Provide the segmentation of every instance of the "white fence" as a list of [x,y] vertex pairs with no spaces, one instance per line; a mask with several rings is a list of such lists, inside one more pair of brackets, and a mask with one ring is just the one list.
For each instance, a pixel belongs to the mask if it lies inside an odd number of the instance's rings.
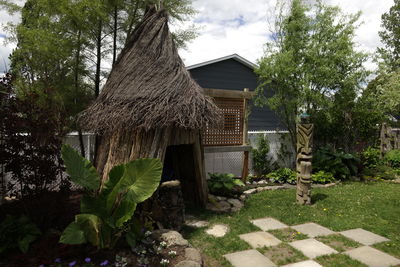
[[[262,136],[266,137],[269,143],[269,158],[272,162],[276,162],[279,166],[286,167],[293,167],[295,156],[287,131],[248,131],[249,144],[254,148],[257,148],[258,144],[258,138]],[[205,159],[205,165],[206,173],[232,173],[236,176],[241,176],[243,164],[243,160],[244,152],[216,152],[214,153],[205,153],[204,157]],[[250,152],[249,170],[250,174],[253,174],[251,153]]]

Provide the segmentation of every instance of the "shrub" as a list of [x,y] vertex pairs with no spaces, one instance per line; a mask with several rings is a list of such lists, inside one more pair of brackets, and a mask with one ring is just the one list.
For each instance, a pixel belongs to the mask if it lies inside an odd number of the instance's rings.
[[382,165],[380,165],[375,168],[367,168],[363,170],[363,177],[367,179],[369,178],[373,179],[392,180],[396,179],[398,174],[396,170],[388,166]]
[[297,180],[297,176],[296,172],[288,168],[281,168],[277,170],[268,174],[267,177],[268,178],[272,181],[271,182],[279,183],[283,183],[296,184]]
[[316,183],[325,184],[333,182],[336,180],[334,177],[332,173],[323,171],[318,171],[317,173],[313,173],[312,175],[312,179],[313,183]]
[[388,152],[387,152],[384,158],[385,162],[390,166],[393,168],[400,168],[400,150],[392,150]]
[[75,221],[69,224],[61,235],[60,242],[67,244],[80,244],[88,242],[99,248],[112,248],[122,235],[126,233],[128,228],[126,224],[132,217],[136,209],[137,204],[144,201],[152,195],[157,188],[161,179],[162,167],[162,163],[157,159],[140,159],[113,167],[109,173],[109,180],[100,187],[100,178],[92,164],[69,146],[64,145],[62,149],[62,156],[65,164],[67,172],[73,182],[83,187],[88,193],[81,198],[81,214],[75,215]]
[[39,103],[38,99],[43,95],[33,92],[29,93],[23,98],[19,98],[14,95],[13,89],[11,83],[11,77],[8,75],[0,80],[0,136],[2,140],[0,142],[0,164],[10,176],[7,188],[10,193],[19,197],[31,197],[49,191],[54,188],[63,184],[64,188],[68,188],[68,184],[64,183],[61,157],[60,152],[62,142],[63,130],[61,126],[60,118],[56,116],[58,107],[49,99],[44,99]]
[[269,142],[266,136],[260,135],[258,138],[257,149],[253,149],[251,150],[252,154],[253,168],[257,176],[261,176],[266,174],[270,172],[271,170],[271,161],[268,155],[270,149],[269,148]]
[[372,147],[369,147],[361,153],[361,161],[363,166],[367,168],[374,168],[381,164],[380,155],[380,150]]
[[9,249],[18,247],[24,253],[28,251],[30,243],[37,239],[37,237],[41,235],[41,232],[36,225],[31,222],[29,218],[23,215],[18,217],[14,216],[7,215],[5,219],[0,223],[0,254]]
[[313,158],[313,170],[315,173],[320,171],[331,172],[336,179],[344,180],[349,178],[358,174],[358,165],[360,161],[357,157],[352,154],[344,152],[340,150],[336,152],[332,151],[330,148],[324,147],[319,149],[314,153]]
[[235,194],[233,190],[237,187],[245,186],[244,185],[244,183],[240,180],[234,178],[236,177],[232,174],[224,173],[209,173],[210,179],[208,179],[208,187],[211,193],[214,194],[224,196],[231,196]]

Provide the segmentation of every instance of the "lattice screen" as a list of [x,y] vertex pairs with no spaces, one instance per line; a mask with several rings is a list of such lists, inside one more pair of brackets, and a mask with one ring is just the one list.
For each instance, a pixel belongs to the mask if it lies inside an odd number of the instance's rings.
[[218,107],[221,108],[224,116],[224,124],[223,128],[219,129],[214,129],[206,128],[203,134],[203,142],[204,146],[220,146],[243,145],[243,132],[244,110],[244,103],[243,99],[229,98],[220,98],[216,97],[215,102]]

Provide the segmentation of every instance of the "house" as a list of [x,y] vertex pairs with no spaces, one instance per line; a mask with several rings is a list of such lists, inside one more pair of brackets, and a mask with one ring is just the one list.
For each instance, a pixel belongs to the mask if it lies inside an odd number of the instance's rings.
[[[228,90],[243,91],[244,88],[249,88],[249,90],[254,92],[258,84],[258,78],[254,71],[256,65],[242,57],[236,54],[227,56],[208,61],[193,65],[187,67],[192,77],[200,86],[204,88],[223,89]],[[269,131],[284,130],[285,128],[275,113],[267,107],[256,107],[251,101],[250,106],[250,115],[248,121],[248,131]],[[272,92],[267,90],[266,97],[271,96]]]
[[[202,88],[211,89],[215,91],[224,90],[243,92],[244,88],[248,88],[250,92],[254,92],[259,83],[257,75],[254,72],[257,65],[236,54],[231,55],[189,66],[187,68],[193,78]],[[257,107],[251,99],[249,103],[250,109],[250,114],[248,118],[248,138],[250,143],[253,147],[257,147],[257,136],[262,135],[267,136],[270,144],[270,157],[275,161],[279,159],[279,155],[283,143],[287,146],[288,140],[283,138],[287,132],[283,124],[275,113],[267,107]],[[205,158],[206,172],[212,173],[217,172],[224,173],[229,172],[241,177],[243,164],[243,152],[230,148],[225,150],[221,149],[209,149],[205,146]],[[268,97],[272,96],[272,92],[266,89],[265,96]],[[207,140],[202,142],[207,146]],[[251,160],[250,162],[250,173],[251,171]],[[222,133],[217,132],[217,136]],[[227,140],[232,140],[231,136]],[[232,118],[231,113],[228,117]]]

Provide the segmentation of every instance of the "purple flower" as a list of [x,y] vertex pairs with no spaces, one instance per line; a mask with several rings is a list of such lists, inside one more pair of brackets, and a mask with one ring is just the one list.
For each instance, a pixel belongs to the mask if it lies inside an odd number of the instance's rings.
[[108,262],[110,261],[106,260],[102,262],[101,261],[100,266],[106,266],[110,263]]
[[56,258],[55,261],[57,263],[61,263],[61,259],[60,258]]
[[69,263],[69,267],[71,267],[75,266],[77,262],[75,261],[73,261]]
[[87,257],[86,259],[85,257],[85,262],[88,263],[92,262],[91,261],[91,258]]
[[37,267],[44,267],[44,264],[42,264]]

